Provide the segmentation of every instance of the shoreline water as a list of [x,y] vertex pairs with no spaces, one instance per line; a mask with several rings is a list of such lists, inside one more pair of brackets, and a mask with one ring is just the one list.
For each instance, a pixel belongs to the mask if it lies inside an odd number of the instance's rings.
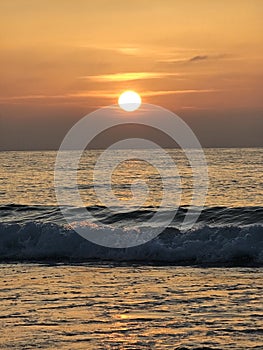
[[262,306],[263,268],[213,268],[158,266],[123,266],[67,265],[1,264],[0,315],[1,335],[0,343],[1,349],[34,349],[39,348],[51,350],[56,349],[125,349],[154,349],[221,350],[230,349],[238,350],[261,349],[263,345],[262,338]]

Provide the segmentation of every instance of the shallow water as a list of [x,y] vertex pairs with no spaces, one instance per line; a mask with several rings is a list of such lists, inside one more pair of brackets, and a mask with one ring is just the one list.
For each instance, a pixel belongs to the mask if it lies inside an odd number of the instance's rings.
[[18,264],[1,265],[0,297],[1,301],[0,314],[1,336],[0,349],[177,349],[263,349],[263,328],[262,324],[263,314],[263,269],[233,268],[229,269],[209,268],[138,266],[129,266],[59,265],[53,266]]

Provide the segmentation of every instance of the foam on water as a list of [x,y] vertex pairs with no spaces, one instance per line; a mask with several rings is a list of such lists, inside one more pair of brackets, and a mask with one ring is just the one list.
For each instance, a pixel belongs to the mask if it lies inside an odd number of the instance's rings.
[[[0,224],[0,256],[2,261],[8,260],[45,261],[86,262],[91,260],[136,262],[145,263],[156,262],[164,264],[183,264],[192,265],[196,264],[229,265],[263,265],[263,225],[235,226],[204,226],[183,234],[176,228],[168,228],[157,238],[143,245],[131,248],[119,249],[112,249],[96,245],[82,238],[73,230],[62,225],[47,223],[29,222],[25,224],[16,224],[4,223]],[[105,230],[110,235],[110,228],[93,224],[88,227],[95,234]],[[117,227],[116,230],[123,230],[123,235],[128,231]]]

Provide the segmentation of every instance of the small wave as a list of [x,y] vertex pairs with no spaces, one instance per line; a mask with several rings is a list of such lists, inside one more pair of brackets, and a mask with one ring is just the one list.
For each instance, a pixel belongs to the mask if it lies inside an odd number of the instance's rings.
[[[175,228],[168,228],[163,233],[153,240],[143,245],[135,247],[118,249],[108,248],[96,245],[84,239],[72,230],[62,225],[51,223],[29,222],[25,224],[18,224],[4,223],[0,224],[0,261],[34,261],[71,262],[108,261],[129,263],[133,262],[184,265],[243,266],[263,266],[263,225],[252,225],[244,227],[238,226],[205,226],[183,233]],[[98,231],[105,230],[110,234],[108,227],[92,225],[88,229]]]
[[[252,206],[250,207],[205,207],[202,211],[197,222],[203,225],[244,225],[263,224],[263,207]],[[46,223],[55,223],[60,224],[64,221],[58,206],[27,205],[11,204],[6,205],[0,205],[0,222],[21,223],[36,221],[40,221]],[[100,220],[102,223],[109,224],[115,223],[118,225],[122,225],[133,224],[137,222],[145,222],[155,214],[158,208],[150,207],[144,207],[138,210],[131,211],[127,213],[122,212],[118,213],[113,213],[106,207],[98,205],[88,206],[87,210],[91,212],[93,216]],[[179,207],[172,223],[172,226],[176,228],[182,223],[187,212],[190,207],[186,206]],[[79,208],[67,206],[68,213],[73,216],[74,214],[78,213]],[[172,209],[162,210],[164,220],[167,216],[167,212]],[[191,207],[191,212],[194,213],[198,208]]]

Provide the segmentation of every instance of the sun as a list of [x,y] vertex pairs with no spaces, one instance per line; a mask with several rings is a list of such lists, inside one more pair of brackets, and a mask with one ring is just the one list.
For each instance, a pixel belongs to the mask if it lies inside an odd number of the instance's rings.
[[140,107],[141,103],[141,98],[139,94],[134,91],[130,90],[123,92],[119,97],[118,101],[119,107],[128,112],[131,112],[136,110]]

